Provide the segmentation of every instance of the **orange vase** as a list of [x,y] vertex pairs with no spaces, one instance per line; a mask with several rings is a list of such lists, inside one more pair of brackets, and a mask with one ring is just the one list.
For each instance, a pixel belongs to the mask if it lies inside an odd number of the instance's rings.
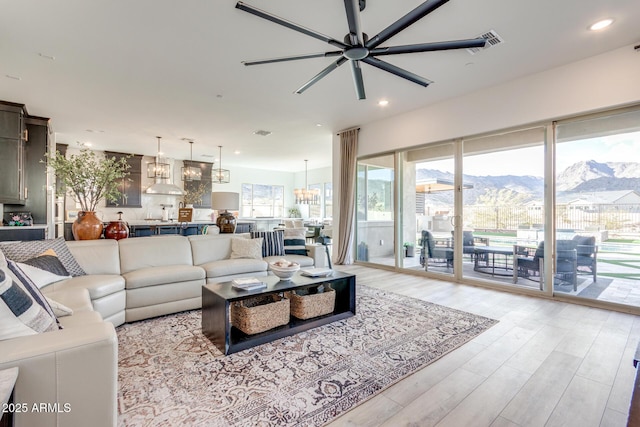
[[75,240],[93,240],[98,239],[101,237],[103,229],[103,222],[96,216],[96,212],[92,211],[80,211],[77,218],[72,225],[72,232]]

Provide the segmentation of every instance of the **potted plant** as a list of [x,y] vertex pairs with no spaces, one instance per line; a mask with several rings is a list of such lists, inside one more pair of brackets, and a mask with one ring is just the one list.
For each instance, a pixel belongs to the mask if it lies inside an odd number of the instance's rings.
[[300,218],[301,216],[300,210],[298,208],[294,207],[295,208],[291,208],[288,210],[289,218]]
[[114,157],[109,158],[83,147],[78,154],[72,154],[68,157],[57,151],[52,157],[48,157],[46,163],[55,171],[56,177],[63,185],[65,192],[71,196],[75,202],[79,204],[81,210],[72,227],[73,235],[76,240],[87,240],[100,238],[103,227],[102,221],[96,217],[95,212],[98,203],[104,199],[114,202],[118,200],[121,195],[117,185],[130,173],[126,171],[129,167],[126,156],[118,160]]
[[405,254],[406,257],[414,257],[415,255],[415,248],[414,244],[409,242],[405,242],[404,244]]

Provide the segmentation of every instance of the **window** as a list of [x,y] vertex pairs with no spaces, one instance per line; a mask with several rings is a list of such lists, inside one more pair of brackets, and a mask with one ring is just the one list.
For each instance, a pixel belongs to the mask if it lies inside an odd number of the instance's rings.
[[284,186],[256,184],[242,184],[240,213],[242,217],[280,217],[284,216]]

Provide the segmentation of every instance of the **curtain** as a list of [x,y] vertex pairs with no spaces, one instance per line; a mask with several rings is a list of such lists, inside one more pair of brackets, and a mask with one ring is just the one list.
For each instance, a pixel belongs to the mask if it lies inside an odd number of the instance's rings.
[[338,242],[336,264],[353,264],[353,255],[352,251],[354,234],[354,226],[356,179],[358,128],[340,132],[340,150],[341,154],[340,167],[340,193],[339,197],[340,207],[340,216],[338,232],[339,237]]

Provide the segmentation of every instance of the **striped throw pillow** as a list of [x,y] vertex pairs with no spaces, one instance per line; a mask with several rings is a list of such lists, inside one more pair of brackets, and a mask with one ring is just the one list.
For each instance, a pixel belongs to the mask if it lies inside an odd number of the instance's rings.
[[306,241],[306,228],[302,227],[303,228],[289,228],[284,230],[284,250],[285,254],[294,255],[307,255],[308,253],[305,245]]
[[256,232],[251,232],[251,238],[263,238],[262,249],[262,257],[273,256],[284,256],[284,234],[282,230],[274,230],[276,231]]

